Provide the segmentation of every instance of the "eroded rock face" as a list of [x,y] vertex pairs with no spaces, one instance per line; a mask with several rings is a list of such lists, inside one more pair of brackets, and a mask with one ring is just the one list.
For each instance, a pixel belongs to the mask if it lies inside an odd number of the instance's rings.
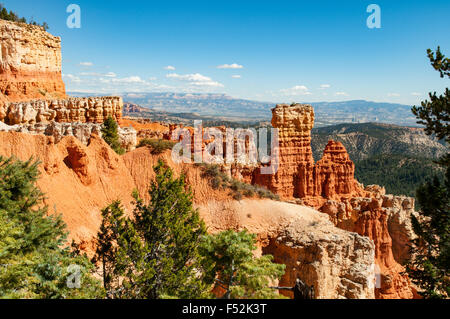
[[23,102],[18,102],[6,104],[3,108],[4,122],[11,125],[20,124],[48,123],[52,121],[64,123],[70,122],[91,123],[103,123],[106,118],[111,117],[118,121],[122,115],[123,102],[121,97],[88,97],[86,98],[70,98],[62,100],[35,100]]
[[[102,136],[101,130],[102,124],[86,123],[59,123],[53,121],[49,123],[43,123],[19,125],[18,124],[10,126],[0,122],[0,131],[7,131],[34,134],[32,135],[39,134],[53,137],[55,142],[58,143],[66,136],[74,136],[83,144],[87,146],[90,142],[92,134]],[[118,132],[121,145],[127,152],[135,149],[137,142],[137,131],[130,127],[121,128],[119,127]]]
[[302,197],[313,192],[314,185],[313,174],[314,161],[311,148],[311,130],[314,125],[314,111],[312,106],[297,104],[293,105],[281,104],[272,109],[272,126],[278,129],[279,146],[278,149],[279,154],[278,163],[273,163],[278,166],[278,171],[272,175],[261,175],[256,172],[255,183],[265,186],[274,192],[285,198]]
[[383,207],[386,211],[388,215],[388,225],[389,233],[392,239],[392,250],[394,258],[398,263],[403,264],[411,257],[410,246],[411,240],[417,238],[412,228],[411,220],[411,216],[417,214],[414,209],[414,198],[402,196],[386,195],[383,198]]
[[403,274],[405,269],[402,265],[410,256],[408,245],[414,237],[411,225],[410,216],[414,211],[413,199],[401,196],[385,195],[385,190],[377,185],[366,186],[367,197],[354,197],[338,201],[328,200],[318,209],[330,216],[330,220],[338,227],[370,238],[375,243],[375,257],[379,275],[379,284],[375,289],[377,298],[413,298],[415,292],[407,275]]
[[[26,24],[0,20],[0,94],[3,98],[4,102],[9,101],[21,101],[29,99],[44,98],[65,98],[65,86],[62,80],[61,71],[61,39],[50,34],[44,31],[39,27]],[[3,104],[0,98],[0,105]]]
[[42,135],[35,135],[12,132],[0,132],[0,154],[7,157],[14,155],[23,160],[29,159],[31,155],[38,155],[42,162],[39,168],[41,175],[38,185],[46,195],[45,201],[51,212],[55,211],[62,214],[70,232],[70,238],[80,242],[85,249],[92,253],[95,249],[95,238],[101,222],[101,210],[113,200],[119,198],[127,210],[131,212],[132,192],[136,188],[144,200],[148,200],[148,186],[155,177],[153,169],[160,157],[174,170],[175,177],[184,174],[187,182],[192,188],[195,203],[210,232],[215,233],[226,229],[245,230],[258,235],[258,253],[269,253],[274,254],[276,261],[287,264],[286,273],[279,285],[293,286],[297,276],[309,285],[313,285],[317,298],[374,298],[374,245],[368,238],[337,228],[329,221],[328,216],[311,208],[277,201],[248,199],[240,201],[231,200],[223,191],[211,188],[209,181],[202,177],[202,171],[197,167],[187,164],[179,165],[172,162],[169,151],[157,156],[151,154],[151,150],[147,148],[140,148],[121,156],[114,153],[98,135],[93,134],[88,146],[71,136],[63,137],[59,143],[55,143],[55,138]]
[[338,142],[330,141],[326,148],[322,159],[315,164],[312,154],[311,145],[311,130],[314,124],[314,111],[311,105],[296,104],[292,105],[282,104],[276,106],[272,111],[273,115],[272,122],[273,127],[278,129],[279,142],[278,155],[278,170],[275,174],[269,175],[258,174],[259,170],[255,170],[256,174],[253,182],[264,186],[286,199],[310,197],[339,198],[343,195],[350,196],[361,192],[359,185],[354,178],[354,165],[342,144]]
[[340,195],[355,194],[360,193],[360,187],[354,177],[355,167],[344,147],[340,142],[329,141],[324,151],[324,154],[321,160],[316,163],[314,168],[315,172],[315,189],[314,194],[326,198],[339,198]]
[[201,216],[205,221],[210,231],[217,232],[227,229],[246,230],[257,235],[261,253],[273,255],[275,262],[285,264],[286,268],[285,275],[280,279],[279,285],[292,287],[298,277],[309,286],[314,287],[316,297],[333,299],[338,298],[374,298],[375,275],[374,244],[369,238],[334,227],[326,215],[308,207],[267,200],[245,200],[238,202],[234,201],[224,202],[211,201],[199,206]]

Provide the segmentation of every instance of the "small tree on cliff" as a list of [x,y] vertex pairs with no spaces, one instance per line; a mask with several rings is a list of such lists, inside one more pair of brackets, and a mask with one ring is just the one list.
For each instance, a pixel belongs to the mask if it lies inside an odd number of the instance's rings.
[[12,158],[6,159],[0,156],[0,298],[91,298],[104,297],[99,281],[90,276],[93,266],[86,257],[73,254],[66,247],[66,238],[65,225],[60,216],[48,215],[47,207],[43,205],[43,193],[35,186],[38,176],[38,163],[31,160],[24,162]]
[[[450,294],[450,275],[449,271],[450,265],[450,154],[446,154],[437,162],[446,168],[445,180],[441,181],[436,177],[431,181],[422,186],[417,190],[416,197],[422,209],[418,218],[412,215],[412,225],[417,237],[413,242],[412,251],[413,257],[406,269],[412,279],[421,289],[420,294],[426,298],[448,298]],[[444,95],[437,97],[436,92],[429,94],[431,100],[422,102],[420,107],[413,107],[412,111],[419,120],[418,124],[425,124],[425,130],[428,135],[434,134],[439,138],[450,142],[450,92],[447,87]],[[428,48],[428,56],[433,67],[439,72],[441,77],[450,77],[450,60],[443,55],[438,47],[435,54]]]
[[282,297],[275,290],[269,287],[271,281],[279,279],[284,273],[285,265],[273,263],[273,256],[267,255],[257,258],[253,257],[253,252],[256,248],[256,236],[245,231],[239,232],[228,230],[215,235],[210,235],[206,236],[201,246],[200,252],[203,257],[203,266],[207,274],[206,280],[220,290],[224,291],[222,298],[226,299],[235,298],[261,298],[265,299]]
[[132,218],[124,217],[123,209],[117,201],[103,211],[103,221],[98,237],[98,247],[95,260],[103,263],[103,275],[108,296],[112,298],[128,298],[157,299],[169,296],[183,298],[200,298],[208,296],[208,288],[202,279],[202,273],[199,261],[198,247],[202,237],[206,235],[206,229],[197,212],[192,205],[192,194],[187,192],[184,177],[174,179],[172,170],[160,160],[154,168],[156,176],[149,189],[150,203],[146,204],[135,193],[136,204]]
[[113,291],[115,288],[120,286],[120,279],[118,270],[121,267],[117,267],[118,251],[119,247],[117,245],[120,235],[123,234],[125,223],[125,216],[120,201],[115,201],[111,204],[102,210],[102,223],[97,238],[97,243],[96,254],[93,259],[93,263],[101,263],[101,274],[103,278],[103,284],[104,288],[107,293],[107,297],[112,298],[114,295]]
[[116,121],[110,116],[104,121],[101,131],[102,133],[102,137],[105,141],[117,154],[121,155],[125,153],[125,150],[121,147],[118,132],[118,125]]

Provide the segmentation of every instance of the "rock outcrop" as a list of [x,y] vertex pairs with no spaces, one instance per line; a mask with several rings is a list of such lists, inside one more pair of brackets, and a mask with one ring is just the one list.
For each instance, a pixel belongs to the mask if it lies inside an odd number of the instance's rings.
[[0,20],[0,105],[10,101],[20,101],[39,98],[65,98],[65,86],[62,80],[61,67],[61,39],[50,34],[44,31],[39,27],[26,24]]
[[245,229],[258,236],[259,248],[263,254],[273,254],[275,262],[286,264],[286,272],[279,282],[279,286],[293,286],[298,277],[309,286],[313,286],[317,297],[330,299],[343,298],[374,298],[375,275],[374,254],[374,244],[369,238],[335,228],[326,215],[307,207],[281,202],[266,200],[247,200],[239,201],[219,202],[213,200],[200,206],[200,212],[210,231],[217,232],[227,229],[241,230]]
[[[10,126],[0,122],[0,131],[11,132],[20,132],[35,135],[39,134],[53,137],[55,142],[58,143],[66,136],[73,136],[79,140],[83,145],[87,145],[90,143],[92,134],[102,137],[101,124],[87,123],[81,123],[77,122],[71,123],[59,123],[53,121],[49,123],[41,123]],[[122,147],[127,151],[135,149],[137,142],[137,132],[131,127],[119,127],[118,130],[119,139]]]
[[[278,129],[278,137],[279,141],[278,154],[279,152],[278,162],[272,163],[278,166],[277,172],[272,175],[264,175],[260,174],[256,171],[255,183],[265,186],[274,192],[285,198],[300,197],[313,194],[314,183],[313,174],[314,161],[311,149],[311,130],[314,125],[314,111],[311,105],[302,105],[298,104],[292,105],[281,104],[272,110],[272,126]],[[276,162],[276,159],[271,160]]]
[[120,120],[122,113],[123,102],[121,97],[87,97],[85,98],[71,98],[60,100],[34,100],[23,102],[18,102],[6,104],[3,108],[3,118],[0,117],[0,120],[10,125],[21,124],[47,123],[52,121],[59,122],[101,123],[110,116],[116,120]]
[[334,198],[338,199],[344,196],[351,196],[362,193],[358,183],[354,178],[354,165],[342,144],[338,142],[330,141],[325,149],[323,158],[314,164],[311,147],[311,131],[314,125],[314,111],[311,105],[294,104],[292,105],[282,104],[273,108],[272,126],[278,129],[279,145],[278,150],[278,171],[270,175],[261,175],[257,169],[255,173],[254,183],[264,186],[286,199],[312,197]]
[[321,196],[328,199],[333,198],[338,198],[344,195],[348,196],[351,195],[361,193],[361,189],[359,183],[354,179],[355,165],[351,160],[344,147],[340,142],[329,141],[324,151],[322,159],[318,161],[315,165],[313,174],[315,183],[314,194],[316,196]]
[[365,188],[370,192],[377,188],[377,193],[372,193],[373,197],[355,197],[348,200],[340,201],[327,200],[319,210],[329,215],[334,224],[338,227],[370,238],[375,243],[375,257],[379,275],[379,280],[376,292],[376,298],[413,298],[415,292],[407,275],[403,275],[404,267],[400,264],[406,261],[409,256],[408,244],[413,237],[409,216],[413,211],[409,198],[390,195],[385,195],[379,192],[382,188],[375,186]]

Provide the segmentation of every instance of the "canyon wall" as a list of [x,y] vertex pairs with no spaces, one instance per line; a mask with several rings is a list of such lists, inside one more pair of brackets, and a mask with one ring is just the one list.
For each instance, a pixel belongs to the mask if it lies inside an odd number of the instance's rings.
[[188,184],[192,189],[195,203],[210,232],[214,233],[227,229],[244,230],[257,234],[258,242],[258,253],[269,253],[274,255],[276,261],[287,265],[286,272],[281,281],[281,285],[293,286],[297,277],[314,287],[317,298],[374,298],[375,270],[375,248],[373,242],[367,238],[335,227],[329,220],[328,216],[308,207],[268,200],[250,199],[235,201],[222,190],[211,188],[209,180],[204,178],[201,169],[193,165],[172,163],[170,151],[154,156],[150,148],[142,147],[119,157],[98,135],[92,135],[88,146],[72,136],[63,137],[57,144],[54,137],[13,132],[0,132],[0,155],[8,157],[13,155],[23,160],[36,156],[41,162],[39,169],[41,174],[38,185],[46,195],[45,202],[51,213],[60,213],[67,224],[70,236],[69,241],[74,238],[89,255],[95,250],[94,240],[101,222],[101,209],[119,198],[128,213],[132,210],[132,192],[136,188],[144,199],[148,200],[148,188],[155,175],[153,168],[159,159],[163,159],[173,170],[175,176],[185,175]]
[[62,80],[61,71],[61,39],[50,34],[44,31],[39,27],[26,24],[0,20],[0,105],[10,101],[22,101],[30,99],[45,98],[65,98],[65,86]]

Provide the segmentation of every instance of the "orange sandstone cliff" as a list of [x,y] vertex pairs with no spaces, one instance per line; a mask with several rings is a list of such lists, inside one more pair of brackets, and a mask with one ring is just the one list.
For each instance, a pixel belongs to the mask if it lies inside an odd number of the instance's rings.
[[235,201],[222,191],[213,189],[207,179],[203,178],[201,170],[195,166],[188,164],[179,165],[172,162],[170,151],[158,156],[152,154],[151,149],[145,147],[134,150],[122,156],[118,155],[100,138],[93,133],[87,147],[73,136],[63,137],[58,144],[52,137],[11,132],[0,132],[0,155],[7,156],[13,155],[23,160],[33,156],[38,157],[42,163],[39,168],[41,173],[38,185],[46,195],[45,203],[49,206],[50,211],[62,214],[70,232],[70,239],[74,239],[82,244],[83,249],[91,253],[94,249],[94,239],[101,223],[101,209],[114,200],[120,199],[126,209],[130,212],[132,208],[132,191],[137,188],[144,199],[148,199],[147,191],[151,180],[155,177],[152,167],[157,163],[158,158],[162,158],[174,171],[176,175],[184,173],[193,192],[195,205],[212,233],[227,229],[241,230],[246,229],[258,236],[259,253],[272,253],[277,262],[287,264],[286,273],[279,284],[293,286],[296,278],[300,277],[309,285],[313,285],[317,298],[375,298],[375,255],[374,244],[369,238],[337,228],[330,221],[327,215],[310,208],[293,204],[268,200],[247,199],[240,201]]
[[46,98],[65,98],[65,86],[61,74],[61,39],[50,34],[44,31],[39,27],[26,24],[0,20],[0,102],[13,101],[21,101],[29,99]]

